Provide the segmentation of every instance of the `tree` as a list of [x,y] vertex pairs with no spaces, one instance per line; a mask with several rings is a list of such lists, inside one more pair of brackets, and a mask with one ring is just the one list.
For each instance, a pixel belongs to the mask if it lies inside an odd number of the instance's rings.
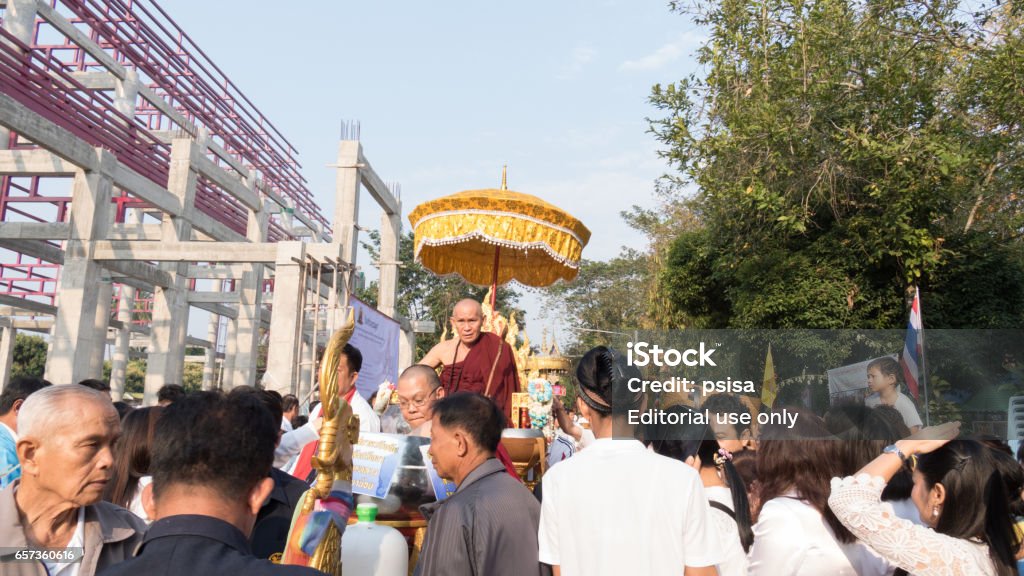
[[574,334],[575,340],[567,346],[565,352],[571,356],[580,354],[594,346],[616,340],[614,333],[649,327],[646,302],[643,291],[650,276],[645,255],[635,250],[624,250],[619,256],[606,262],[585,260],[580,262],[579,274],[574,281],[555,284],[545,290],[545,310],[562,319],[563,327],[567,329],[579,329]]
[[970,11],[955,0],[884,0],[868,3],[835,0],[811,3],[798,0],[727,0],[694,6],[695,17],[710,33],[697,58],[708,74],[653,88],[651,102],[667,115],[651,121],[651,130],[665,147],[661,153],[679,172],[665,177],[666,188],[696,184],[697,195],[681,200],[700,220],[673,241],[658,286],[676,324],[716,327],[899,327],[906,322],[906,293],[919,285],[932,319],[951,325],[983,325],[998,317],[1002,326],[1024,322],[1024,302],[1016,288],[1001,296],[985,290],[954,294],[952,282],[976,271],[1001,269],[1006,282],[1024,273],[1020,257],[1021,210],[1024,92],[1021,15],[1007,5]]
[[47,343],[45,339],[39,336],[34,336],[17,333],[12,361],[11,377],[26,376],[42,378],[44,374],[47,354]]
[[[416,349],[416,358],[421,358],[439,341],[451,315],[454,305],[463,298],[472,298],[482,302],[488,289],[471,285],[458,277],[440,278],[414,260],[414,237],[412,231],[399,236],[399,259],[398,292],[396,305],[397,313],[411,320],[434,320],[436,328],[433,334],[417,334]],[[526,312],[516,306],[520,295],[516,290],[510,287],[499,287],[496,300],[497,309],[506,317],[513,313],[521,328],[526,326]],[[373,261],[379,261],[380,241],[379,231],[370,231],[369,242],[361,242],[362,246],[369,252]],[[374,281],[355,296],[376,307],[378,300],[378,282]]]

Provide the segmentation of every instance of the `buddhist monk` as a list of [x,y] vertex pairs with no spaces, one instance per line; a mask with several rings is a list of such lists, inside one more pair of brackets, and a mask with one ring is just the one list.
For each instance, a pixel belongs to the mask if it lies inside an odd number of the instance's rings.
[[508,420],[511,413],[511,395],[520,388],[513,348],[498,335],[482,332],[483,312],[480,302],[470,299],[463,299],[456,304],[450,320],[456,337],[435,345],[419,363],[435,368],[442,365],[441,381],[447,396],[463,390],[486,395],[493,400]]

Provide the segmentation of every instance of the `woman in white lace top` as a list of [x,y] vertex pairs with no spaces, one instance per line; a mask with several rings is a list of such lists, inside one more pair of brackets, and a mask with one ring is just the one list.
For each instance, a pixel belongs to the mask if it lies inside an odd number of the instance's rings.
[[[949,440],[957,435],[960,423],[951,423],[926,429],[889,447],[852,477],[833,479],[829,506],[846,527],[881,556],[908,573],[921,576],[974,575],[1009,576],[1017,574],[1013,551],[1020,547],[1011,524],[1006,492],[990,449],[974,440]],[[880,495],[887,481],[903,466],[905,461],[915,464],[912,498],[927,526],[921,526],[897,517],[889,504],[880,501]]]

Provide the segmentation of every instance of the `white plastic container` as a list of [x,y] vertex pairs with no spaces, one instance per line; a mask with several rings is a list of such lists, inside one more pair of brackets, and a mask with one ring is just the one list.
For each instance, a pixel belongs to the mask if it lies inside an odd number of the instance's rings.
[[376,524],[377,505],[372,503],[363,503],[358,505],[356,511],[358,522],[347,527],[342,538],[342,568],[344,573],[359,576],[408,576],[408,558],[409,552],[406,541],[399,531],[390,527]]

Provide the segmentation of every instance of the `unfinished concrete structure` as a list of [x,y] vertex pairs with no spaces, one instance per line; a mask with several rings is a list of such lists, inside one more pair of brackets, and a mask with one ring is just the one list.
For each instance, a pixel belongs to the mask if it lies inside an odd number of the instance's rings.
[[[270,339],[265,384],[282,392],[304,393],[312,383],[317,342],[323,342],[349,289],[356,256],[360,194],[363,185],[382,210],[379,310],[394,318],[401,205],[370,166],[356,137],[342,139],[338,149],[336,203],[332,228],[313,200],[290,144],[152,0],[0,0],[3,21],[0,30],[0,386],[8,380],[17,330],[50,332],[45,377],[57,384],[100,376],[107,346],[111,347],[113,395],[122,392],[130,350],[146,348],[145,404],[151,403],[162,384],[181,382],[186,345],[206,348],[203,387],[213,387],[219,375],[224,387],[255,383],[259,343]],[[207,339],[186,337],[192,308],[211,313]],[[401,363],[411,362],[409,340],[403,338]]]

